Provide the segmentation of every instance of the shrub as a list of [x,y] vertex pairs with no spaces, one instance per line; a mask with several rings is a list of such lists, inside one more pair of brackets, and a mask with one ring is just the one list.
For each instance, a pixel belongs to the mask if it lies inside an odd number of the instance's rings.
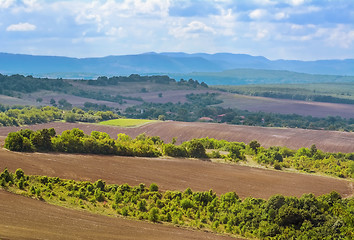
[[4,147],[12,151],[25,152],[31,152],[35,149],[34,148],[32,144],[28,138],[24,137],[18,132],[10,132],[5,140],[5,144]]
[[149,188],[150,192],[157,192],[158,190],[158,185],[154,183],[152,183]]
[[278,170],[282,170],[282,168],[279,162],[276,161],[274,164],[274,169]]
[[194,206],[193,202],[189,199],[183,199],[181,202],[181,207],[186,210],[186,209],[193,208]]
[[185,142],[186,147],[189,157],[196,158],[207,158],[207,157],[204,146],[198,139],[192,139],[191,141],[187,142]]
[[159,209],[155,207],[154,207],[150,209],[149,214],[149,218],[148,216],[149,221],[156,222],[159,220]]
[[23,178],[24,176],[24,171],[21,169],[17,169],[15,172],[16,178],[19,179]]

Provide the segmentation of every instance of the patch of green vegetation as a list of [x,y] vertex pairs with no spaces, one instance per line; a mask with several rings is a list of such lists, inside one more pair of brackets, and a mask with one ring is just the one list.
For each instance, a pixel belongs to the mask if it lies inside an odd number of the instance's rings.
[[110,111],[93,111],[91,110],[86,112],[81,109],[75,107],[70,110],[65,111],[56,107],[52,107],[48,106],[44,107],[24,107],[19,106],[15,108],[10,108],[0,104],[0,126],[15,126],[36,124],[41,123],[45,123],[59,120],[63,120],[67,122],[97,122],[114,118],[118,118],[120,116]]
[[120,185],[109,185],[101,180],[92,183],[87,181],[83,182],[71,180],[65,180],[55,177],[25,175],[21,169],[17,169],[14,174],[5,169],[0,175],[0,187],[6,190],[61,206],[84,210],[105,215],[123,216],[142,220],[146,220],[156,223],[172,223],[177,226],[186,226],[198,229],[207,229],[219,233],[226,233],[236,236],[240,235],[244,237],[267,239],[352,239],[354,228],[353,218],[354,206],[354,197],[343,199],[338,193],[334,192],[317,197],[312,194],[305,194],[300,198],[275,195],[266,200],[248,197],[242,201],[234,191],[218,196],[212,190],[203,192],[193,192],[189,187],[184,191],[169,191],[161,192],[156,184],[151,184],[149,188],[142,184],[133,187],[126,184]]
[[136,127],[150,123],[157,122],[156,120],[138,119],[129,119],[122,118],[118,119],[114,119],[106,121],[101,122],[98,124],[111,126],[128,127]]

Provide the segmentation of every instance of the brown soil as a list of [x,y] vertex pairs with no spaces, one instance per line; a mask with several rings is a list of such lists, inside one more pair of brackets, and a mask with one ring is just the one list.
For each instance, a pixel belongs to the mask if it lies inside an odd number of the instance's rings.
[[[58,134],[65,130],[76,127],[82,129],[85,133],[89,134],[94,130],[107,132],[111,137],[116,138],[118,133],[125,133],[133,137],[145,132],[149,136],[160,136],[164,141],[169,142],[173,137],[177,137],[177,143],[196,138],[207,137],[248,143],[252,140],[256,140],[260,142],[262,146],[266,147],[273,146],[286,146],[292,149],[297,149],[303,147],[311,147],[312,144],[316,144],[317,148],[327,152],[354,152],[354,133],[334,131],[315,130],[276,128],[271,128],[231,125],[225,124],[188,122],[179,122],[168,121],[144,125],[136,128],[123,128],[90,124],[68,123],[51,123],[28,126],[28,128],[36,130],[44,128],[54,127]],[[6,136],[10,132],[19,130],[21,127],[0,127],[0,136]]]
[[341,104],[333,103],[315,102],[301,101],[297,100],[281,99],[262,97],[240,95],[236,94],[232,94],[224,93],[221,98],[225,102],[217,106],[236,108],[256,112],[260,111],[265,112],[269,112],[285,114],[293,114],[293,113],[306,116],[309,115],[316,117],[339,116],[346,118],[354,118],[354,105],[350,104]]
[[213,233],[180,228],[159,224],[154,224],[146,222],[130,220],[118,217],[110,217],[92,214],[88,212],[68,209],[52,205],[36,200],[13,194],[0,190],[0,210],[1,214],[0,229],[0,239],[6,240],[9,239],[50,239],[54,240],[69,239],[118,239],[122,240],[135,239],[157,240],[168,239],[174,240],[187,239],[201,240],[206,239],[236,239],[230,237],[217,235]]
[[266,199],[275,194],[282,194],[288,196],[300,196],[305,193],[313,193],[317,195],[328,193],[334,190],[338,192],[344,197],[351,195],[353,191],[350,181],[326,177],[255,168],[231,164],[215,163],[206,161],[176,158],[146,158],[91,155],[39,153],[25,153],[11,152],[2,148],[0,152],[0,170],[6,167],[13,172],[18,168],[22,168],[26,174],[56,176],[67,179],[94,181],[102,179],[108,183],[136,185],[143,182],[148,186],[152,183],[157,183],[161,190],[184,190],[189,187],[195,191],[207,191],[211,189],[218,194],[234,191],[242,198],[249,196]]

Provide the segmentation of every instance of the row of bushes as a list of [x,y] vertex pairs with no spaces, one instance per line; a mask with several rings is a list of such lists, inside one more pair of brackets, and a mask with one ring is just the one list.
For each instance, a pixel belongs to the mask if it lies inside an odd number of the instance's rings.
[[160,192],[156,184],[151,184],[148,189],[144,184],[133,187],[126,184],[120,185],[108,185],[100,179],[94,183],[69,180],[63,180],[57,177],[37,176],[27,176],[20,168],[14,174],[5,169],[0,175],[0,187],[25,195],[43,200],[58,205],[64,205],[96,212],[100,211],[110,215],[121,215],[142,220],[148,220],[154,222],[169,222],[176,225],[192,227],[198,229],[207,229],[220,233],[228,233],[236,236],[240,235],[245,237],[267,239],[354,239],[354,198],[344,199],[336,192],[317,197],[312,194],[306,194],[299,198],[295,197],[285,197],[281,195],[274,195],[267,200],[248,197],[242,201],[235,192],[231,192],[218,196],[211,190],[204,192],[194,192],[189,188],[184,191],[170,191]]
[[119,116],[111,111],[93,111],[91,110],[86,112],[81,109],[76,107],[69,111],[64,111],[56,107],[52,107],[46,106],[48,107],[35,108],[37,107],[21,107],[14,109],[10,109],[4,108],[4,112],[0,112],[0,126],[15,126],[37,124],[50,122],[58,120],[64,120],[68,122],[74,122],[78,121],[83,122],[97,122],[112,119],[119,118]]
[[92,131],[90,135],[86,135],[82,130],[76,128],[64,131],[61,135],[56,135],[55,129],[51,128],[34,131],[29,129],[22,129],[17,132],[10,132],[5,140],[5,148],[14,151],[26,152],[41,151],[52,151],[74,153],[81,153],[104,154],[111,155],[134,156],[157,157],[163,155],[175,157],[189,157],[196,158],[223,157],[226,159],[237,161],[246,159],[244,155],[245,151],[246,145],[242,143],[234,143],[223,141],[222,140],[217,149],[229,151],[229,154],[223,156],[217,152],[206,154],[206,148],[213,148],[210,141],[218,141],[218,140],[206,138],[204,139],[194,139],[185,142],[178,146],[171,143],[165,143],[157,136],[150,137],[143,134],[139,135],[134,139],[124,134],[118,134],[117,139],[112,139],[106,132]]
[[72,153],[84,153],[129,156],[157,157],[161,156],[203,158],[223,158],[223,159],[236,162],[246,160],[246,155],[251,157],[260,164],[273,167],[278,170],[285,168],[291,168],[310,173],[315,172],[319,172],[334,176],[346,178],[354,178],[354,153],[326,153],[318,150],[314,144],[311,148],[301,148],[297,150],[293,150],[286,147],[271,147],[267,149],[261,146],[257,141],[253,140],[247,146],[245,143],[231,142],[209,138],[194,139],[184,142],[180,146],[173,143],[164,143],[160,137],[156,136],[151,137],[141,134],[134,139],[124,134],[118,134],[117,139],[111,138],[107,133],[94,131],[89,135],[84,134],[82,130],[75,128],[74,129],[65,131],[60,135],[57,136],[54,129],[45,129],[34,131],[27,129],[23,129],[17,132],[9,133],[5,141],[5,148],[14,151],[32,152],[35,151],[52,151]]

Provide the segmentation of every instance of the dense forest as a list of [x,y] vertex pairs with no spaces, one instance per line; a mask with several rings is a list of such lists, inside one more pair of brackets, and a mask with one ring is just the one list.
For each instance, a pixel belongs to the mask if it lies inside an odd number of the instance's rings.
[[115,216],[120,215],[141,220],[146,220],[156,223],[171,223],[177,226],[186,226],[198,229],[208,229],[218,233],[224,233],[251,238],[272,239],[353,239],[354,221],[354,198],[343,199],[338,193],[334,192],[317,197],[312,194],[304,194],[301,198],[275,195],[266,200],[249,197],[241,200],[235,192],[226,193],[219,196],[211,190],[204,192],[193,192],[189,187],[184,191],[159,191],[159,186],[153,183],[148,187],[143,184],[133,187],[126,184],[120,185],[109,185],[100,179],[93,183],[87,181],[83,182],[71,180],[64,180],[57,177],[37,176],[26,175],[20,168],[14,174],[5,169],[0,175],[0,187],[9,191],[58,205],[63,205],[95,212],[103,212],[108,215]]
[[[165,143],[157,136],[148,136],[141,134],[134,139],[124,134],[118,134],[116,139],[111,138],[107,133],[95,131],[91,131],[91,135],[87,135],[81,130],[76,128],[64,131],[61,135],[56,135],[54,128],[35,131],[27,129],[9,133],[5,141],[5,148],[14,151],[31,152],[36,151],[53,152],[81,153],[146,157],[158,157],[163,155],[167,156],[176,157],[207,158],[219,158],[231,162],[246,161],[246,156],[248,156],[260,164],[273,167],[278,170],[290,168],[305,172],[311,173],[320,172],[326,174],[343,178],[354,178],[354,153],[342,154],[344,153],[325,153],[317,149],[314,144],[310,149],[305,148],[301,148],[297,150],[292,150],[285,147],[271,147],[267,149],[263,148],[257,141],[252,141],[248,144],[236,142],[231,142],[209,138],[194,139],[184,142],[180,145],[175,145],[175,140],[170,143]],[[212,151],[207,153],[207,149]],[[222,154],[219,152],[227,152]]]

